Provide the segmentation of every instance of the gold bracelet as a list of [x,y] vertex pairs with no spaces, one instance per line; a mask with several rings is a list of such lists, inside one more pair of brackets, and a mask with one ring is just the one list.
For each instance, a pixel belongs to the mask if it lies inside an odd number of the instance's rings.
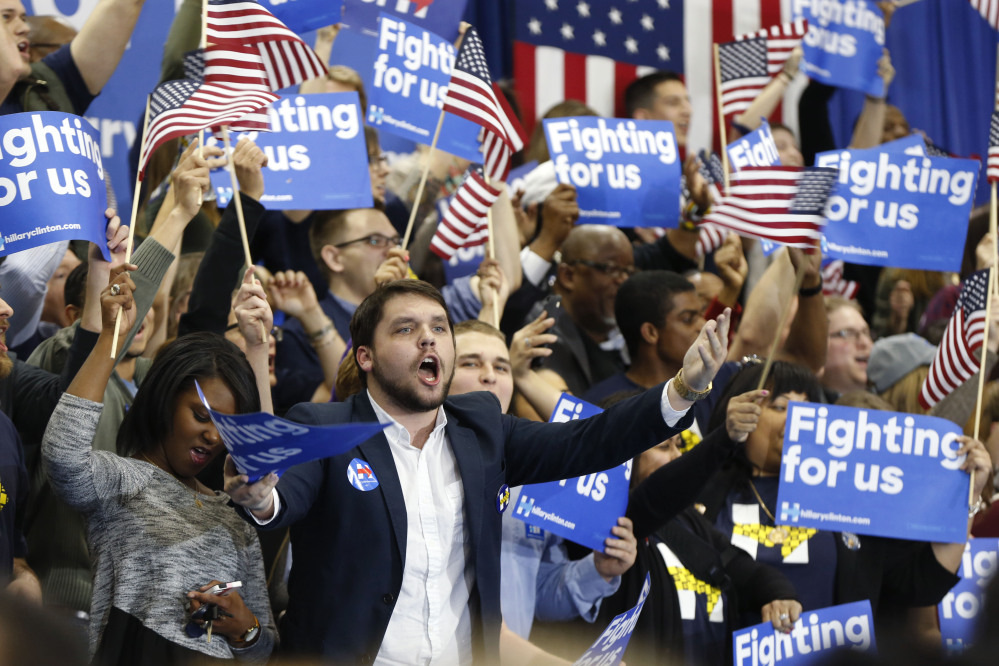
[[696,401],[704,398],[708,396],[712,389],[713,383],[709,381],[709,385],[703,391],[696,391],[686,384],[683,378],[683,367],[674,378],[674,388],[680,396],[682,398],[689,401]]

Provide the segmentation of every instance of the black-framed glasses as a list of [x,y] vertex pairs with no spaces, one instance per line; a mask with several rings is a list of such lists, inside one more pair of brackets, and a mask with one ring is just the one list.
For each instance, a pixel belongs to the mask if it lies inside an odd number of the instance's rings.
[[369,167],[379,166],[388,163],[388,154],[384,152],[379,153],[369,154],[368,157]]
[[582,259],[578,259],[565,262],[569,265],[582,265],[607,275],[614,277],[622,277],[627,278],[637,273],[637,269],[633,266],[622,266],[617,264],[598,262]]
[[363,243],[371,247],[381,249],[386,247],[391,248],[399,246],[401,242],[401,238],[397,235],[390,237],[380,234],[375,233],[364,237],[341,243],[335,244],[334,247],[341,248],[358,243]]

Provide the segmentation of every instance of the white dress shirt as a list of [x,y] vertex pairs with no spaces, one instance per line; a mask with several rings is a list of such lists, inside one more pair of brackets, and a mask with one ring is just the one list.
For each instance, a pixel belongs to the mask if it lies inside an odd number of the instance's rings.
[[445,429],[447,419],[443,409],[438,409],[436,424],[422,449],[412,446],[409,432],[382,409],[368,394],[379,423],[389,424],[384,432],[392,454],[405,500],[408,523],[405,561],[401,588],[384,637],[375,661],[377,665],[469,664],[472,660],[471,639],[471,621],[468,603],[474,580],[474,567],[470,565],[470,545],[465,527],[464,494],[460,473]]
[[[413,446],[408,432],[367,394],[379,423],[390,424],[384,431],[398,474],[407,510],[407,538],[402,585],[385,634],[375,661],[376,665],[392,666],[469,664],[472,660],[471,639],[471,621],[468,603],[475,576],[474,566],[470,564],[470,545],[465,527],[464,494],[460,473],[445,429],[447,419],[443,409],[439,407],[435,427],[421,450]],[[686,414],[687,409],[677,410],[668,401],[668,381],[660,396],[661,416],[671,428]],[[248,513],[258,524],[265,525],[275,519],[282,509],[277,488],[272,490],[274,505],[272,518],[261,520]]]

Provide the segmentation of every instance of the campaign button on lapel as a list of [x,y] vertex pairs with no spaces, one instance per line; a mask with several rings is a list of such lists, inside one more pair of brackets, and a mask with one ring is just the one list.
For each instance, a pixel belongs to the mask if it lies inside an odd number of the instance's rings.
[[363,492],[371,491],[378,487],[379,483],[369,463],[357,458],[350,460],[347,471],[347,478],[353,487]]
[[496,506],[497,512],[501,514],[505,512],[510,502],[511,493],[509,485],[504,483],[500,487],[497,493],[496,500]]

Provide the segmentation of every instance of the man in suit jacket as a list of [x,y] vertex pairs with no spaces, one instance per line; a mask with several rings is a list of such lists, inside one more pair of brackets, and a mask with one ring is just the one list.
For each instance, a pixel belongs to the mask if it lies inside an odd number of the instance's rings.
[[282,625],[282,647],[293,653],[319,655],[332,661],[389,664],[477,663],[497,654],[500,623],[500,560],[501,514],[507,507],[509,486],[556,480],[609,469],[689,426],[692,400],[708,393],[712,377],[726,356],[728,315],[707,323],[687,355],[681,375],[596,417],[563,424],[537,423],[502,414],[495,395],[479,392],[446,398],[454,368],[453,325],[441,295],[431,285],[410,279],[385,284],[363,302],[350,322],[356,361],[365,390],[343,403],[298,405],[287,416],[304,423],[322,424],[377,420],[387,425],[385,431],[345,454],[294,467],[279,482],[273,474],[251,485],[227,460],[226,490],[251,519],[270,528],[291,527],[294,562],[289,582],[289,606]]

